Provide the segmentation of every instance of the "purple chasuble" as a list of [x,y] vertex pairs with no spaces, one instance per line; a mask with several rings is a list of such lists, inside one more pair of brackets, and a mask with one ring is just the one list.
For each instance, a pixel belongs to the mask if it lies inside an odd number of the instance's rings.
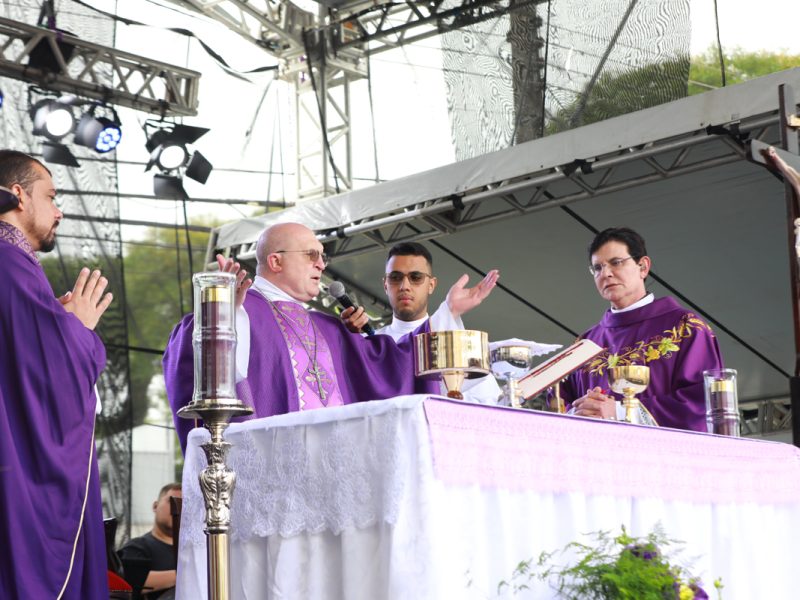
[[647,390],[637,395],[660,426],[706,432],[704,389],[702,372],[707,369],[723,368],[723,362],[716,338],[708,325],[697,316],[683,308],[672,297],[658,298],[647,306],[617,314],[608,310],[600,322],[581,336],[595,342],[606,349],[600,356],[571,375],[561,387],[561,396],[570,403],[596,386],[608,391],[607,370],[609,366],[644,365],[650,367],[650,383]]
[[[304,310],[315,327],[318,346],[327,346],[331,367],[332,393],[339,392],[342,404],[388,398],[400,395],[419,393],[439,394],[439,381],[415,378],[411,335],[396,343],[388,336],[377,335],[365,338],[358,334],[350,333],[338,318],[318,312]],[[267,299],[256,290],[249,290],[244,305],[250,319],[250,357],[247,378],[236,385],[241,401],[254,407],[254,413],[250,418],[258,418],[298,411],[302,408],[295,371],[287,341]],[[173,331],[166,348],[163,361],[166,388],[181,446],[185,451],[186,437],[193,425],[193,421],[177,417],[177,411],[191,401],[193,393],[193,354],[192,341],[193,315],[186,315]],[[314,376],[310,382],[303,381],[304,390],[317,390],[317,384]],[[417,332],[428,331],[427,320]],[[312,362],[304,355],[306,364]]]
[[330,349],[324,337],[318,334],[317,329],[307,310],[298,303],[283,301],[271,301],[270,306],[287,346],[298,391],[299,409],[303,410],[344,404],[338,388]]
[[53,599],[62,591],[64,600],[107,600],[107,572],[99,478],[93,438],[96,399],[93,386],[105,364],[105,349],[97,335],[61,306],[28,244],[15,243],[10,226],[0,221],[0,419],[0,547],[4,556],[0,563],[0,599]]

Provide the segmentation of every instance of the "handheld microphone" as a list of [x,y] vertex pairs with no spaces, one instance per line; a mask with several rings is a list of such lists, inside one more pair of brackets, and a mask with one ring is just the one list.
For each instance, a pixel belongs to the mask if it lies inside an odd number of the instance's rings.
[[[335,281],[329,285],[328,290],[329,294],[338,300],[339,303],[345,308],[357,307],[356,306],[346,293],[344,286],[341,282]],[[362,331],[369,336],[375,335],[375,332],[371,325],[368,323],[362,327]]]

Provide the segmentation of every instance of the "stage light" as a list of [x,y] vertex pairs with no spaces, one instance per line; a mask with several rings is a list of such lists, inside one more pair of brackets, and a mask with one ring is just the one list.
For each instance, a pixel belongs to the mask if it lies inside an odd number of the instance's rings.
[[151,154],[145,172],[156,166],[163,174],[154,176],[154,191],[157,196],[179,199],[188,199],[183,188],[181,178],[182,174],[201,183],[206,182],[213,168],[212,164],[198,151],[192,151],[189,146],[210,130],[204,128],[168,123],[161,121],[145,123],[145,131],[156,129],[148,137],[146,148]]
[[51,163],[59,164],[72,167],[79,167],[80,165],[75,157],[65,145],[59,143],[46,141],[42,143],[42,155],[46,162]]
[[75,124],[75,118],[72,106],[64,101],[48,99],[44,99],[33,105],[30,110],[30,115],[33,122],[33,134],[46,137],[56,143],[74,130]]
[[182,144],[170,143],[163,145],[156,159],[157,166],[164,171],[170,171],[175,170],[186,165],[189,157],[189,153],[186,147]]
[[109,112],[111,118],[104,116],[96,116],[96,112],[101,106],[93,105],[82,117],[78,124],[74,138],[75,143],[93,149],[99,153],[105,153],[115,149],[119,145],[122,135],[121,124],[114,108],[105,107]]

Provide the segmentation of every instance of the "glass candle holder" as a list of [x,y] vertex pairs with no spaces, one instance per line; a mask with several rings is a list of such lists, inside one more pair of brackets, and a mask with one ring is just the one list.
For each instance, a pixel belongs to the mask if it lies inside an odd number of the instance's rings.
[[737,382],[737,371],[733,369],[715,369],[703,371],[705,393],[707,432],[722,435],[740,437],[740,419],[738,407]]
[[230,273],[218,272],[196,273],[193,277],[195,313],[193,336],[194,362],[194,388],[193,403],[214,404],[223,404],[236,399],[235,380],[235,354],[236,344],[235,321],[235,288],[236,276]]

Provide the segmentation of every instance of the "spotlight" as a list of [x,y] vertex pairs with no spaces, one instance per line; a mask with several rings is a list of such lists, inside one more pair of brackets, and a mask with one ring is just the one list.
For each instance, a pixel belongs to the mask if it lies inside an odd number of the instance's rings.
[[46,141],[42,143],[42,155],[46,162],[50,163],[59,164],[72,167],[78,167],[80,166],[77,160],[71,152],[65,145],[59,143]]
[[157,129],[149,137],[145,145],[151,156],[145,169],[146,172],[155,166],[163,173],[154,177],[154,191],[157,196],[186,199],[181,180],[181,171],[190,178],[202,183],[206,182],[213,167],[209,161],[196,150],[192,151],[187,147],[210,130],[204,128],[160,122],[149,122],[144,126]]
[[44,136],[56,143],[74,130],[75,124],[75,118],[72,106],[65,102],[58,100],[44,99],[33,105],[30,110],[30,115],[33,122],[33,134]]
[[121,141],[121,124],[114,108],[108,108],[112,118],[94,115],[99,106],[95,104],[84,114],[78,124],[74,138],[75,143],[93,149],[99,153],[105,153],[115,149]]

